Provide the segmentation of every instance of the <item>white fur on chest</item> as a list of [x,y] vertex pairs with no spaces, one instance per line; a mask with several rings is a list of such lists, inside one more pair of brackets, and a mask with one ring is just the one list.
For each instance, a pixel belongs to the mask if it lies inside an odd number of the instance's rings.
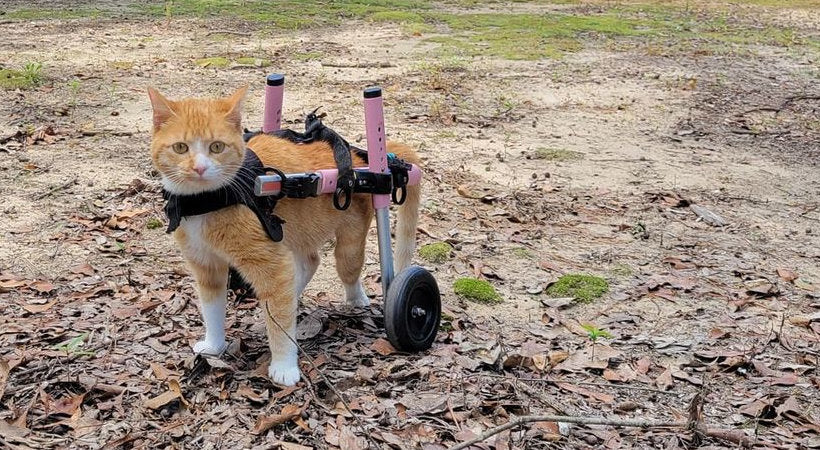
[[205,228],[207,224],[208,214],[189,216],[182,219],[179,228],[185,233],[186,239],[183,245],[185,246],[184,250],[187,257],[201,263],[209,262],[215,257],[213,248],[205,238]]

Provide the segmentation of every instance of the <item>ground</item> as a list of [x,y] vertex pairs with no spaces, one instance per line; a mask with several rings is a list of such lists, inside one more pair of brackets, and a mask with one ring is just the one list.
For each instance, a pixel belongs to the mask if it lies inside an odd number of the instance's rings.
[[[184,1],[165,2],[4,2],[0,23],[5,42],[0,50],[0,234],[0,447],[17,448],[366,448],[447,448],[519,416],[548,414],[673,422],[696,418],[712,431],[695,433],[678,426],[651,428],[535,422],[492,435],[479,448],[674,448],[695,445],[729,449],[743,443],[775,448],[820,447],[820,167],[820,6],[815,0],[689,1],[436,2],[404,0],[281,3],[274,11],[257,1]],[[228,94],[245,82],[251,86],[244,116],[249,129],[260,125],[265,74],[286,73],[285,126],[299,128],[303,114],[321,105],[332,128],[364,146],[361,89],[374,83],[384,87],[388,137],[416,146],[426,162],[419,245],[448,242],[453,250],[434,262],[416,258],[436,275],[443,296],[444,320],[433,349],[420,354],[397,353],[384,339],[375,232],[368,246],[365,286],[375,299],[369,311],[346,310],[332,266],[332,243],[325,249],[324,264],[303,297],[299,331],[305,380],[294,389],[275,386],[265,376],[267,351],[262,314],[253,298],[232,301],[228,323],[232,349],[222,360],[194,358],[190,347],[203,333],[191,280],[165,228],[158,178],[148,159],[151,117],[146,88],[153,85],[172,98]],[[606,279],[606,293],[588,302],[549,297],[551,283],[570,273]],[[478,304],[454,295],[453,283],[462,277],[490,281],[503,302]]]

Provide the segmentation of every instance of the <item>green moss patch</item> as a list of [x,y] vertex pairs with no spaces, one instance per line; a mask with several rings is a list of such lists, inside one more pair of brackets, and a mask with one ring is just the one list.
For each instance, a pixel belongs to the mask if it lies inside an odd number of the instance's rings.
[[489,282],[472,278],[462,278],[455,281],[453,287],[455,293],[469,300],[481,303],[498,303],[502,301],[500,296]]
[[553,297],[572,297],[581,302],[587,303],[599,298],[608,291],[609,286],[606,280],[595,276],[579,274],[570,274],[562,276],[553,284],[547,288],[547,294]]
[[235,60],[237,64],[250,66],[261,67],[266,67],[270,66],[270,61],[265,59],[253,57],[240,57]]
[[423,245],[419,250],[419,256],[429,263],[441,263],[449,259],[452,250],[452,246],[445,242],[440,242]]
[[155,217],[153,217],[148,219],[146,223],[146,227],[149,229],[157,229],[163,226],[163,224],[161,220]]
[[220,68],[227,68],[230,64],[230,60],[224,57],[211,57],[209,58],[205,58],[197,59],[195,62],[196,65],[201,67]]

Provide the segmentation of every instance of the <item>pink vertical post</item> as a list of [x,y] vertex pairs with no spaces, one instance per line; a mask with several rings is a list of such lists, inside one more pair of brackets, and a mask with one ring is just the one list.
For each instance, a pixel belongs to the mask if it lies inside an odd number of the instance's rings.
[[262,131],[266,133],[279,130],[281,126],[281,117],[283,100],[284,82],[284,75],[280,74],[270,74],[267,78],[266,82],[264,111]]
[[[377,173],[389,173],[388,167],[384,123],[382,93],[380,87],[371,87],[364,90],[365,124],[366,130],[369,171]],[[390,230],[390,218],[389,213],[390,195],[373,195],[373,205],[375,209],[381,273],[383,291],[385,296],[394,277],[394,272]]]
[[[371,87],[364,90],[365,121],[369,170],[376,173],[388,173],[387,155],[384,124],[382,92],[380,87]],[[373,195],[373,205],[376,209],[389,207],[390,202],[390,195]]]

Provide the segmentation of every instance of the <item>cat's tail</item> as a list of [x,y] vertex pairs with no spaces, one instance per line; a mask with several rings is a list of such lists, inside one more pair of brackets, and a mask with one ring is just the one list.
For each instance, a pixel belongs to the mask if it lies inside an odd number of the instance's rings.
[[396,240],[395,263],[395,270],[396,274],[410,265],[415,249],[415,244],[416,232],[419,216],[419,209],[421,197],[421,191],[420,184],[407,186],[407,196],[404,204],[399,207],[397,213],[397,223],[395,233]]

